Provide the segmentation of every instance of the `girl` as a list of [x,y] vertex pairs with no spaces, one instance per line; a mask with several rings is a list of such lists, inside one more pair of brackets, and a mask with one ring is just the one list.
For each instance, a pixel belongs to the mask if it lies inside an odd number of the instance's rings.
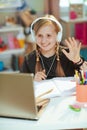
[[47,15],[44,17],[37,18],[35,21],[34,20],[31,26],[31,34],[36,43],[36,50],[25,56],[23,64],[21,68],[21,72],[26,73],[33,73],[34,75],[34,80],[36,81],[40,81],[46,79],[50,79],[54,77],[55,77],[74,76],[75,72],[75,70],[79,70],[85,68],[87,69],[87,64],[81,56],[80,58],[80,53],[81,43],[77,43],[77,41],[73,38],[68,38],[65,42],[67,46],[68,47],[60,46],[60,44],[62,37],[62,27],[61,25],[54,16],[50,15]]

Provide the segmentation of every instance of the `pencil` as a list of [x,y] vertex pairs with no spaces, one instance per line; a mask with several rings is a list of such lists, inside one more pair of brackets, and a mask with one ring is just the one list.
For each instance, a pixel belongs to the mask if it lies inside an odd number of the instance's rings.
[[47,94],[48,94],[53,91],[53,88],[39,95],[37,98],[41,97]]
[[36,98],[36,103],[39,103],[45,100],[48,100],[48,98],[46,99],[42,99],[41,97],[47,94],[48,94],[54,90],[52,89],[50,89],[50,90],[42,94]]

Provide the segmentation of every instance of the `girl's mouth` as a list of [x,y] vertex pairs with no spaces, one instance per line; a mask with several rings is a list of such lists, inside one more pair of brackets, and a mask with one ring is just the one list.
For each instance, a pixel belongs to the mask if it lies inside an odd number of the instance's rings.
[[43,47],[46,47],[50,45],[50,43],[46,44],[42,44]]

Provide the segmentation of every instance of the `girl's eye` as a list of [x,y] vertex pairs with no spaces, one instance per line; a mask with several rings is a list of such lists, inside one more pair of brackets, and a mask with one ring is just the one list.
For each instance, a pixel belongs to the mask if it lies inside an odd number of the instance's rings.
[[43,36],[41,35],[40,33],[38,36],[39,38]]
[[[42,38],[44,36],[40,34],[37,35],[38,38]],[[52,36],[49,34],[47,34],[46,37],[49,38]]]
[[48,34],[47,37],[51,37],[52,36]]

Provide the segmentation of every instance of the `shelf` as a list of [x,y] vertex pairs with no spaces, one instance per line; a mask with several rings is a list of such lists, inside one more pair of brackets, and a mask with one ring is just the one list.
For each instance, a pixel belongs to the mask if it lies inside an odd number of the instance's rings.
[[0,33],[6,32],[17,31],[23,30],[23,27],[18,25],[7,25],[9,26],[4,26],[0,27]]
[[7,1],[3,0],[0,0],[0,9],[4,8],[2,9],[7,8],[15,8],[23,6],[22,5],[22,1],[24,0],[5,0]]
[[24,48],[20,49],[16,49],[8,50],[1,52],[0,51],[0,56],[7,55],[18,54],[22,54],[26,51],[25,50]]
[[87,17],[85,16],[82,18],[71,19],[67,16],[63,17],[60,17],[60,21],[68,24],[71,23],[80,23],[87,22]]
[[10,70],[8,67],[8,69],[0,71],[0,73],[19,73],[21,71],[18,70],[14,71],[14,70],[10,68]]

